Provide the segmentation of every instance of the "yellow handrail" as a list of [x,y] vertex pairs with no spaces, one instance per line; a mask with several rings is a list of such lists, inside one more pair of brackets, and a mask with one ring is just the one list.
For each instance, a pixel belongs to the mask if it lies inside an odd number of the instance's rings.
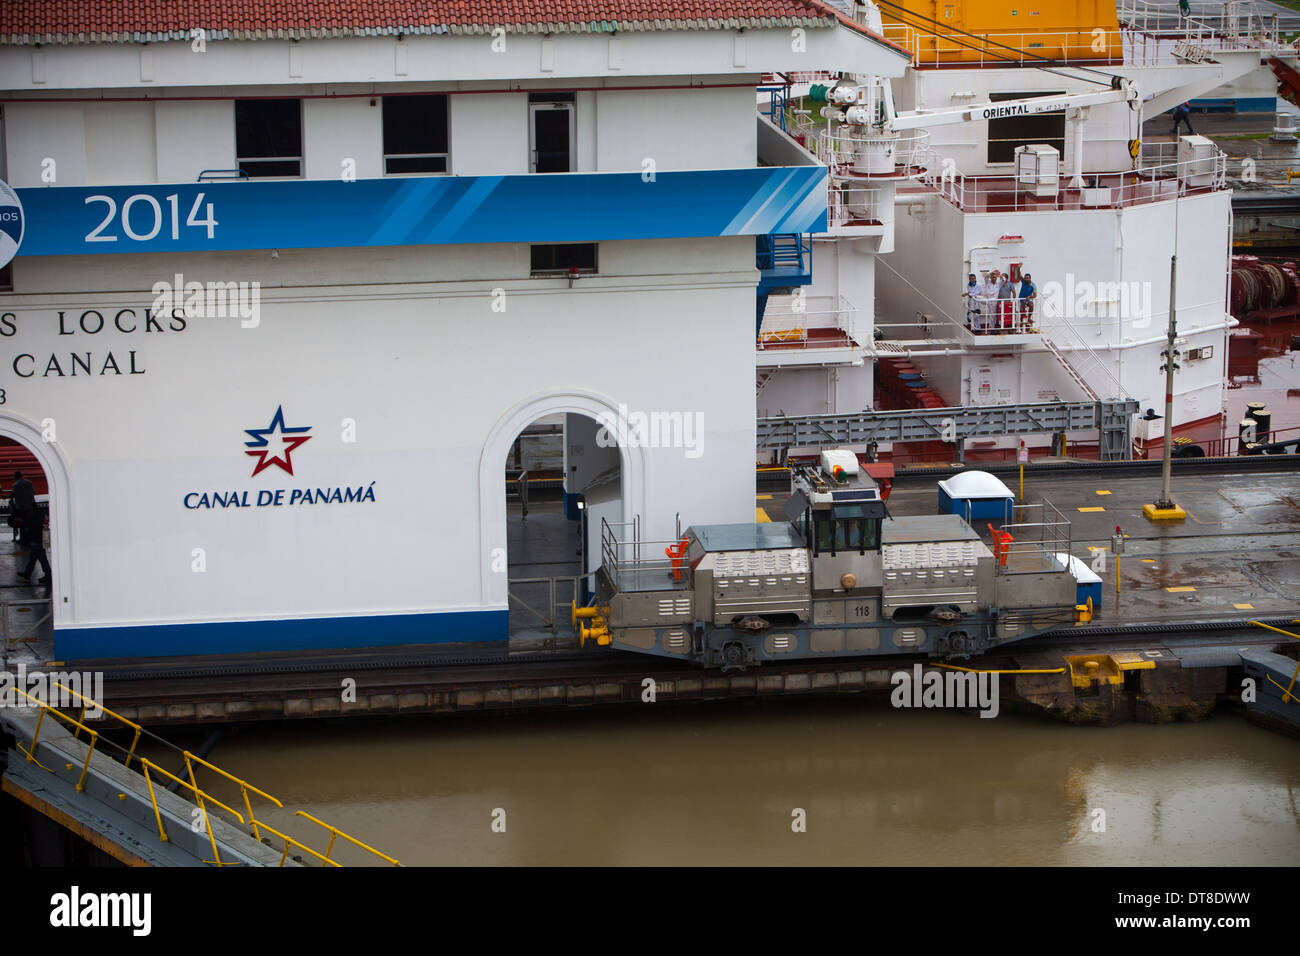
[[341,836],[346,840],[390,863],[394,866],[401,866],[399,861],[357,840],[341,830],[326,823],[303,811],[296,811],[296,815],[303,817],[330,831],[331,837],[325,855],[328,857],[336,837]]
[[253,828],[255,838],[260,840],[259,823],[254,817],[253,811],[248,796],[249,790],[270,801],[283,810],[283,804],[280,800],[219,768],[204,759],[185,750],[183,753],[191,780],[196,780],[190,760],[194,760],[238,785],[245,803],[249,821]]
[[[1293,692],[1298,678],[1300,678],[1300,661],[1298,661],[1296,670],[1293,674],[1288,686],[1284,688],[1270,677],[1266,676],[1269,681],[1284,690],[1283,701],[1289,703],[1297,699]],[[1249,622],[1266,629],[1278,632],[1293,638],[1300,640],[1300,635],[1256,621]],[[1300,623],[1299,620],[1292,623]]]
[[264,829],[285,841],[285,848],[279,865],[283,867],[288,855],[288,849],[290,844],[303,850],[322,861],[322,866],[327,864],[341,868],[341,864],[327,857],[284,834],[267,824],[263,824]]
[[[191,791],[203,818],[215,859],[208,862],[218,865],[232,865],[221,861],[205,802],[209,801],[229,813],[242,824],[252,824],[254,838],[261,839],[260,831],[265,830],[286,841],[281,863],[286,859],[290,843],[333,867],[342,865],[328,857],[338,836],[395,866],[401,866],[399,861],[303,811],[296,812],[330,832],[330,840],[325,854],[321,854],[255,818],[248,795],[250,791],[284,809],[284,805],[279,799],[186,750],[182,750],[189,782],[135,752],[143,731],[142,726],[110,710],[97,701],[54,681],[52,685],[81,701],[81,719],[74,718],[20,688],[13,688],[40,708],[29,751],[17,743],[29,762],[55,773],[37,760],[35,754],[44,717],[47,712],[75,728],[74,737],[80,741],[80,731],[87,731],[90,741],[76,790],[84,793],[84,783],[100,734],[83,722],[86,709],[92,705],[108,716],[133,730],[133,740],[126,752],[125,766],[129,768],[131,759],[138,759],[145,779],[162,843],[168,841],[151,776],[151,770],[168,778]],[[248,818],[198,787],[194,763],[200,764],[239,786]]]

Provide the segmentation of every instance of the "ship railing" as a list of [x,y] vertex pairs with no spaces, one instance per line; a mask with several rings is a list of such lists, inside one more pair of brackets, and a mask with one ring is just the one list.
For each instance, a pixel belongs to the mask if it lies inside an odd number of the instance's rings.
[[[640,539],[639,516],[631,522],[610,522],[602,518],[601,536],[602,566],[614,590],[627,592],[690,589],[693,585],[691,568],[685,556],[674,557],[667,552],[680,549],[680,540],[644,541]],[[619,539],[619,529],[630,530],[632,539]]]
[[786,83],[792,84],[815,83],[834,83],[840,79],[840,73],[831,71],[791,71],[786,73],[769,73],[763,74],[762,81],[764,86],[782,85]]
[[1047,499],[1040,502],[1015,504],[1012,511],[1012,521],[1001,526],[995,533],[995,545],[998,554],[997,569],[1000,574],[1040,573],[1047,571],[1059,571],[1061,566],[1054,557],[1058,553],[1070,554],[1072,542],[1071,524],[1068,518]]
[[758,339],[757,347],[760,351],[771,346],[790,346],[809,347],[809,329],[829,329],[839,331],[848,339],[852,340],[857,309],[844,295],[809,297],[795,296],[769,297]]
[[[321,860],[321,865],[341,866],[339,862],[329,857],[336,837],[340,836],[390,865],[401,866],[399,861],[308,815],[301,814],[331,832],[329,845],[323,854],[255,818],[250,792],[283,810],[283,802],[189,751],[177,747],[147,731],[139,724],[108,709],[99,701],[56,681],[50,681],[48,696],[57,695],[76,702],[68,710],[80,709],[77,717],[21,688],[14,689],[28,701],[25,705],[40,708],[28,748],[19,741],[16,746],[26,757],[26,761],[52,773],[56,771],[41,764],[38,758],[41,731],[45,718],[49,716],[70,728],[73,739],[87,746],[75,790],[79,793],[86,793],[86,780],[99,745],[118,751],[127,770],[135,760],[143,776],[161,843],[170,840],[156,793],[155,777],[168,779],[191,794],[195,805],[194,822],[201,820],[214,858],[203,861],[216,866],[231,865],[232,861],[222,861],[208,805],[220,808],[241,825],[251,826],[254,839],[263,840],[262,831],[272,834],[285,844],[279,865],[285,864],[291,846]],[[187,779],[174,774],[136,751],[144,734],[182,755]],[[196,765],[215,772],[228,783],[237,787],[244,805],[242,814],[199,786]],[[116,727],[133,731],[129,748],[104,735],[104,729],[88,726],[87,717],[98,720],[108,719]],[[102,758],[108,756],[104,749],[98,749]],[[187,818],[180,826],[193,826]],[[81,733],[87,734],[87,742],[81,740]]]
[[[1195,445],[1200,447],[1206,457],[1230,457],[1240,455],[1300,454],[1300,426],[1290,428],[1262,431],[1244,443],[1240,435],[1231,435],[1220,438],[1204,439],[1174,438],[1175,457],[1179,457],[1177,450],[1179,446]],[[1134,459],[1145,460],[1158,449],[1152,448],[1152,442],[1134,437]],[[1271,450],[1265,450],[1262,446],[1272,446]],[[1293,444],[1297,446],[1294,451],[1289,450]],[[1252,444],[1256,445],[1253,449],[1246,447]]]
[[1171,3],[1151,3],[1147,0],[1121,0],[1116,10],[1121,27],[1152,37],[1191,39],[1199,45],[1216,49],[1240,49],[1280,46],[1280,23],[1278,14],[1264,14],[1254,0],[1230,0],[1226,3],[1198,4],[1199,10],[1193,9],[1191,16],[1183,17]]
[[922,179],[948,201],[962,210],[991,212],[1006,211],[1058,210],[1062,208],[1111,209],[1156,202],[1203,191],[1217,191],[1227,188],[1227,155],[1217,150],[1212,154],[1181,161],[1156,162],[1150,158],[1140,161],[1136,169],[1113,171],[1092,171],[1081,174],[1085,185],[1081,188],[1068,186],[1070,174],[1062,173],[1054,196],[1036,196],[1014,175],[967,176],[952,171],[928,174]]
[[[922,129],[905,131],[897,134],[883,134],[872,132],[863,132],[861,128],[845,125],[819,128],[813,147],[816,158],[830,168],[832,177],[871,178],[919,178],[926,173],[925,165],[932,153],[930,146],[930,131]],[[876,172],[854,171],[853,167],[861,160],[868,163],[873,156],[878,157],[882,167]]]
[[865,225],[883,225],[889,212],[882,204],[881,189],[867,187],[858,182],[832,181],[828,194],[828,228],[841,228]]
[[1110,364],[1095,351],[1076,327],[1076,323],[1063,316],[1065,304],[1053,296],[1044,296],[1040,306],[1041,316],[1040,322],[1044,341],[1060,361],[1079,378],[1079,383],[1090,398],[1105,397],[1109,399],[1126,398],[1122,384],[1112,371]]
[[1044,60],[1063,62],[1103,62],[1121,57],[1123,35],[1121,30],[1104,30],[1099,34],[1092,30],[1054,31],[1028,31],[1019,33],[949,34],[926,32],[907,24],[885,22],[883,26],[883,37],[904,48],[911,55],[913,67],[962,69],[977,66],[1012,66],[1033,65]]
[[977,336],[1036,333],[1037,299],[1028,297],[1018,298],[1019,285],[1017,281],[1014,285],[1017,297],[1006,298],[972,295],[967,297],[966,328]]

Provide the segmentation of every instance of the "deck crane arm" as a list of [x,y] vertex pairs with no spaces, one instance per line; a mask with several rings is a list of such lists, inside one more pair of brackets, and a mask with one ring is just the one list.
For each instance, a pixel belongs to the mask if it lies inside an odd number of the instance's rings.
[[1032,115],[1103,104],[1126,102],[1135,109],[1140,96],[1137,86],[1127,79],[1115,76],[1112,88],[1095,92],[986,103],[922,112],[898,114],[884,122],[884,132],[893,132],[937,126],[966,121],[976,121],[1015,116]]

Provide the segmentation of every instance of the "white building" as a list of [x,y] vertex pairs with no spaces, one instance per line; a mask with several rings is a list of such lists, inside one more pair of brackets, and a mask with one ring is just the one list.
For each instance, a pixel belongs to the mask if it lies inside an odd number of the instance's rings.
[[[755,237],[825,230],[825,169],[768,158],[783,141],[754,121],[755,89],[763,72],[807,66],[898,75],[906,61],[893,46],[813,0],[520,4],[506,23],[492,18],[495,3],[399,3],[356,16],[300,0],[205,4],[204,22],[178,22],[165,2],[67,4],[47,23],[28,5],[0,9],[4,173],[23,203],[25,233],[0,305],[4,371],[0,432],[34,450],[50,481],[56,653],[65,659],[504,639],[507,626],[505,457],[519,431],[543,416],[564,414],[568,490],[576,494],[615,463],[621,471],[616,513],[650,539],[671,537],[677,514],[683,522],[749,520],[753,513]],[[602,450],[595,424],[641,413],[702,424],[690,446],[670,428]]]

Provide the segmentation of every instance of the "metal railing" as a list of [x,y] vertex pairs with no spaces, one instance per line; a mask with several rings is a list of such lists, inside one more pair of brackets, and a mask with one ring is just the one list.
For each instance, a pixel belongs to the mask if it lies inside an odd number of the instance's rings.
[[[567,613],[571,602],[580,605],[584,602],[581,586],[590,575],[579,575],[524,578],[511,578],[508,583],[508,601],[519,605],[539,620],[541,628],[550,630],[553,636],[558,636],[560,622],[569,622],[569,615],[556,613],[562,608]],[[547,588],[547,611],[534,607],[516,591],[525,586],[538,586],[544,584]],[[569,586],[569,600],[563,601],[559,600],[560,589],[565,583]]]
[[1191,16],[1182,17],[1171,3],[1152,3],[1147,0],[1120,0],[1115,9],[1121,26],[1150,37],[1187,37],[1208,48],[1221,49],[1249,49],[1281,45],[1278,14],[1263,14],[1255,0],[1230,0],[1226,3],[1198,4],[1199,10],[1193,10]]
[[1119,399],[1125,397],[1123,385],[1111,370],[1110,363],[1093,350],[1074,323],[1062,316],[1062,304],[1049,295],[1042,302],[1040,323],[1044,343],[1057,359],[1075,379],[1090,398]]
[[[3,633],[5,650],[16,644],[29,643],[37,639],[36,630],[51,618],[53,604],[49,598],[38,599],[0,600],[0,627]],[[46,607],[45,613],[39,618],[26,626],[25,630],[16,636],[11,635],[12,626],[10,610],[14,608]]]
[[891,134],[864,132],[861,127],[838,125],[820,128],[812,145],[814,155],[831,169],[833,175],[848,175],[870,178],[871,176],[916,178],[924,173],[924,167],[931,154],[929,130],[920,129]]
[[1019,283],[1015,283],[1016,296],[1006,298],[994,296],[971,295],[967,297],[966,327],[976,335],[999,335],[1036,333],[1035,318],[1037,310],[1037,298],[1018,298]]
[[[681,540],[641,541],[639,517],[632,522],[611,523],[602,517],[601,540],[603,570],[615,590],[631,592],[651,590],[677,590],[690,589],[693,585],[693,575],[689,562],[668,556],[667,550],[678,546]],[[619,528],[632,530],[632,540],[620,540],[615,532]]]
[[[1065,208],[1082,208],[1112,209],[1165,200],[1200,190],[1214,191],[1227,188],[1227,156],[1221,151],[1184,161],[1156,161],[1161,154],[1154,149],[1149,152],[1145,151],[1137,168],[1132,170],[1083,173],[1084,189],[1068,186],[1070,176],[1062,172],[1055,196],[1035,197],[1016,175],[982,175],[968,177],[960,172],[927,170],[921,179],[959,209],[984,212],[1050,210]],[[1149,144],[1155,146],[1176,148],[1176,144]],[[1176,183],[1176,189],[1167,189],[1167,183]]]
[[1072,539],[1071,523],[1059,509],[1045,499],[1038,503],[1013,504],[1012,522],[1001,526],[998,530],[1004,538],[998,545],[1000,552],[997,568],[999,574],[1037,573],[1060,570],[1060,564],[1054,556],[1058,553],[1070,554]]
[[[796,296],[770,297],[765,313],[757,344],[760,351],[770,346],[809,346],[808,329],[831,329],[841,332],[851,340],[857,309],[842,295],[805,298],[803,308],[795,308],[799,300]],[[830,308],[819,308],[823,299]]]
[[[512,478],[508,471],[506,479],[507,491],[506,496],[507,500],[515,499],[521,502],[521,520],[526,521],[529,508],[529,473],[526,469]],[[516,490],[512,493],[509,489],[512,482],[515,486]]]
[[1121,57],[1123,36],[1120,30],[1103,31],[1099,36],[1094,30],[1054,31],[1028,31],[1020,33],[938,34],[897,22],[882,24],[885,38],[903,47],[912,56],[912,65],[933,68],[969,68],[973,66],[1016,66],[1033,65],[1045,59],[1067,62],[1103,62]]
[[[248,794],[252,792],[283,809],[283,802],[241,779],[228,773],[187,750],[181,750],[189,780],[183,779],[136,752],[141,736],[146,733],[141,725],[103,707],[102,703],[53,681],[50,692],[61,691],[81,702],[80,718],[73,718],[58,708],[19,688],[14,688],[40,710],[28,750],[19,741],[15,744],[28,760],[52,773],[56,772],[39,763],[36,757],[42,725],[47,714],[73,728],[73,738],[79,741],[82,732],[87,733],[89,742],[76,788],[77,793],[85,792],[85,781],[98,743],[103,739],[104,743],[125,754],[123,766],[129,769],[133,759],[137,761],[146,784],[161,842],[169,842],[154,784],[154,775],[167,778],[191,793],[204,825],[214,859],[204,861],[217,866],[228,865],[221,860],[216,837],[207,808],[208,802],[222,809],[242,825],[252,825],[254,839],[261,839],[261,831],[265,830],[284,841],[283,866],[291,845],[323,861],[322,865],[341,866],[329,857],[336,836],[344,836],[346,840],[395,866],[400,866],[399,861],[306,814],[298,813],[332,832],[329,846],[324,855],[255,818]],[[217,773],[223,778],[238,785],[248,818],[199,787],[195,769],[196,763]],[[96,709],[116,723],[133,731],[133,738],[129,748],[102,737],[101,732],[84,723],[88,709]]]
[[892,214],[892,209],[881,205],[881,189],[865,187],[858,182],[832,179],[828,192],[828,224],[831,229],[865,225],[883,225],[886,220],[886,214]]

